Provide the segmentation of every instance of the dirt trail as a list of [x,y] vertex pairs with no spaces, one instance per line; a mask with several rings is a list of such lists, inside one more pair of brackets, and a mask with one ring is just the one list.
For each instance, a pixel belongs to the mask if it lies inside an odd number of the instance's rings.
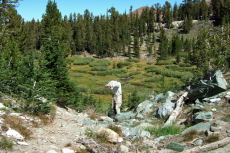
[[13,149],[7,152],[8,153],[47,153],[47,152],[52,150],[58,152],[62,152],[62,149],[71,144],[76,144],[76,140],[77,140],[82,137],[84,137],[85,130],[87,127],[81,125],[81,124],[75,122],[78,120],[82,120],[87,117],[87,115],[82,113],[77,114],[77,113],[70,109],[68,111],[65,109],[58,107],[56,107],[56,116],[52,124],[42,127],[38,128],[34,128],[32,138],[33,139],[25,141],[30,145],[26,146],[18,145],[14,145]]

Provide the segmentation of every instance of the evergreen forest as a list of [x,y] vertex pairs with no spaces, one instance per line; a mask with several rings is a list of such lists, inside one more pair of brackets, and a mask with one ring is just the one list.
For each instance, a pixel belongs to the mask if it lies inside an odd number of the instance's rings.
[[[87,8],[83,14],[72,13],[64,17],[58,9],[58,4],[54,1],[48,0],[46,7],[46,11],[42,15],[41,21],[37,20],[25,21],[20,14],[18,14],[16,8],[20,1],[16,0],[0,0],[0,94],[5,94],[13,96],[20,102],[20,108],[15,106],[15,109],[36,115],[40,113],[48,114],[51,111],[53,103],[63,106],[67,106],[75,108],[84,108],[88,105],[93,105],[98,104],[98,100],[88,93],[84,93],[76,82],[70,79],[69,74],[71,63],[71,58],[86,53],[93,55],[98,59],[102,59],[116,57],[124,57],[130,61],[135,60],[142,60],[143,52],[147,57],[148,61],[155,61],[159,63],[162,61],[174,58],[175,60],[174,64],[177,65],[183,64],[195,67],[194,74],[198,74],[207,72],[211,70],[221,69],[223,71],[228,71],[229,67],[230,53],[230,0],[212,0],[208,2],[204,0],[185,0],[180,4],[171,4],[167,1],[162,5],[158,3],[154,4],[150,7],[143,7],[140,12],[133,10],[131,5],[129,12],[120,13],[113,7],[108,9],[105,15],[95,16]],[[194,21],[202,22],[196,35],[193,35]],[[139,99],[134,91],[128,101]],[[114,66],[116,68],[124,66],[127,62],[121,62]],[[146,71],[152,72],[155,67],[147,67]],[[175,32],[169,36],[169,31]],[[174,25],[177,21],[180,25]]]

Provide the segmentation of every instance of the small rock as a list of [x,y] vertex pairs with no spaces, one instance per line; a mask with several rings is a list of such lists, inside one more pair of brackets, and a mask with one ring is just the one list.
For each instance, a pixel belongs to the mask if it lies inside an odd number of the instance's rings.
[[197,140],[193,143],[195,146],[201,146],[203,144],[203,140],[201,139]]
[[63,148],[62,151],[62,153],[75,153],[75,151],[71,149],[67,148]]
[[46,153],[58,153],[56,151],[52,150],[51,150]]
[[25,142],[17,142],[17,144],[25,146],[28,146],[29,144]]
[[11,136],[19,140],[23,140],[24,138],[20,133],[10,128],[9,129],[6,133],[7,136]]
[[213,126],[211,126],[210,130],[213,132],[220,131],[221,129],[221,128]]
[[129,148],[127,146],[121,145],[120,148],[121,152],[124,153],[128,153],[129,152]]
[[173,142],[169,143],[166,147],[168,149],[174,150],[178,152],[182,152],[184,150],[186,146],[184,145],[179,144],[175,142]]

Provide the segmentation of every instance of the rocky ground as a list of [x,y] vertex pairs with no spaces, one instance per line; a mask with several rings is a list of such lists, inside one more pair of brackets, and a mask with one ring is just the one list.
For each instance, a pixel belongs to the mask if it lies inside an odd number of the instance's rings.
[[[31,116],[27,114],[14,112],[9,108],[4,106],[1,102],[13,102],[17,104],[16,101],[6,95],[1,95],[0,100],[0,129],[1,135],[0,147],[6,149],[0,149],[0,153],[92,153],[174,153],[179,152],[188,153],[192,153],[205,151],[205,153],[211,153],[230,152],[230,91],[228,90],[211,97],[208,97],[194,103],[185,102],[179,115],[173,123],[173,127],[180,128],[180,133],[174,134],[167,134],[159,136],[156,132],[152,132],[148,129],[158,129],[163,127],[167,118],[175,108],[175,104],[177,100],[185,91],[178,93],[174,93],[170,91],[156,95],[149,95],[150,99],[144,101],[131,110],[123,111],[113,119],[104,114],[95,113],[93,109],[89,109],[84,112],[79,113],[69,108],[63,108],[56,106],[49,117],[50,120],[40,117]],[[13,147],[7,150],[9,142],[13,142]],[[7,143],[4,139],[3,138],[7,138]],[[51,120],[53,122],[44,122]],[[195,151],[189,149],[198,149]]]
[[[149,138],[144,138],[137,140],[131,141],[124,138],[122,142],[101,144],[100,142],[97,142],[85,135],[87,129],[91,129],[94,133],[101,127],[95,124],[91,125],[82,124],[85,119],[90,117],[85,113],[76,113],[74,110],[61,108],[56,106],[56,114],[53,122],[45,126],[35,126],[29,123],[31,120],[35,120],[37,119],[32,119],[24,114],[10,113],[7,115],[14,116],[23,116],[25,121],[24,123],[32,132],[30,139],[17,140],[12,138],[15,144],[11,150],[0,150],[1,153],[58,153],[91,152],[104,152],[108,153],[117,152],[142,152],[165,153],[172,153],[177,152],[172,150],[166,149],[166,145],[171,142],[177,142],[183,144],[187,144],[188,147],[196,147],[190,142],[184,142],[182,136],[173,136],[167,139],[158,140],[154,140],[153,137]],[[224,124],[226,125],[221,126],[222,130],[220,131],[221,139],[225,138],[230,136],[230,134],[225,131],[230,129],[228,123]],[[215,150],[209,151],[210,153],[229,152],[230,150],[230,144]],[[223,104],[218,104],[222,106],[225,105],[222,112],[224,116],[225,111],[229,110],[229,105]],[[213,122],[223,117],[216,111],[216,116]],[[4,130],[3,130],[1,135],[5,135]],[[213,106],[207,109],[215,108]],[[4,114],[4,111],[1,111],[1,114]],[[215,106],[216,109],[221,107]],[[201,136],[201,138],[205,136]]]

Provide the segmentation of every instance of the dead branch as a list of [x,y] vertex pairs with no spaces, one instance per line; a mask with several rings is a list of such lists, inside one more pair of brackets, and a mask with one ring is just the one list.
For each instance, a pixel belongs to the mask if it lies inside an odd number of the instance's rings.
[[180,113],[181,113],[185,98],[188,94],[188,92],[186,92],[177,100],[176,107],[171,114],[166,122],[165,121],[164,127],[172,124],[173,122],[173,120],[174,122]]
[[186,150],[181,153],[199,153],[205,151],[207,151],[213,149],[218,148],[225,145],[230,143],[230,137],[226,137],[228,138],[225,138],[219,141],[215,142],[202,146],[200,146]]

